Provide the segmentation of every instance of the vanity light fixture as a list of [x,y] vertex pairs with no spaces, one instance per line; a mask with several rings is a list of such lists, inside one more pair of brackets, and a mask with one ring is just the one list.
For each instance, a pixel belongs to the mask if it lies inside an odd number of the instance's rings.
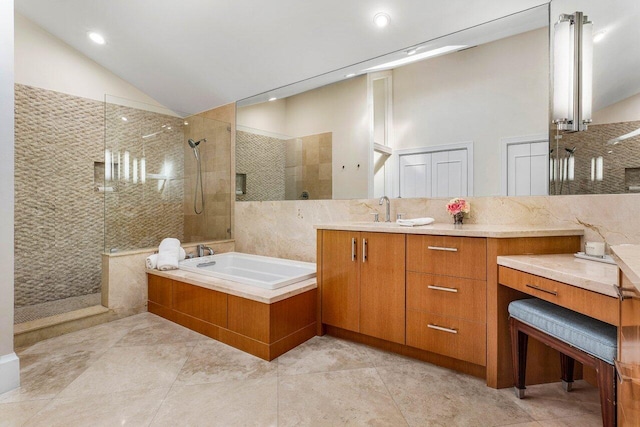
[[379,12],[381,13],[378,13],[374,16],[373,21],[377,27],[382,28],[383,28],[389,25],[390,21],[390,16],[383,12]]
[[446,46],[439,48],[431,50],[418,54],[407,56],[403,58],[378,65],[364,70],[364,72],[379,71],[379,70],[395,68],[399,66],[418,61],[428,58],[437,56],[445,54],[450,52],[459,50],[463,49],[467,47],[466,45],[453,45],[451,46]]
[[94,32],[90,32],[89,31],[88,36],[94,43],[101,45],[104,45],[106,42],[103,36],[98,33]]
[[553,83],[554,87],[553,112],[553,123],[558,126],[558,130],[574,132],[587,130],[588,124],[591,123],[592,105],[593,25],[582,12],[576,12],[572,15],[562,14],[554,27]]

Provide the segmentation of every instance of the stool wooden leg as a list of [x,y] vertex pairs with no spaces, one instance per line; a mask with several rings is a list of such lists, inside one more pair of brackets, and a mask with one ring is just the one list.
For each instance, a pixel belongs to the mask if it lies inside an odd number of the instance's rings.
[[518,322],[515,318],[510,318],[510,327],[512,346],[512,355],[513,373],[516,396],[521,399],[524,397],[525,391],[526,366],[527,354],[528,335],[522,332],[518,328]]
[[598,360],[596,367],[602,414],[603,422],[603,427],[615,427],[616,425],[617,414],[616,407],[616,381],[615,366],[600,360]]
[[561,361],[562,381],[564,390],[568,392],[572,390],[572,386],[574,381],[574,370],[575,360],[569,356],[568,356],[560,352]]

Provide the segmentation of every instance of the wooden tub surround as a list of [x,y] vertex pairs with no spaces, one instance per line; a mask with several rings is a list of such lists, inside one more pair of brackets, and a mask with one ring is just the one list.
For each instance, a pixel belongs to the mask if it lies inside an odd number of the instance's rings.
[[[318,302],[318,335],[328,334],[374,346],[486,379],[491,388],[512,386],[508,321],[495,313],[503,306],[505,314],[510,294],[499,289],[497,257],[504,254],[533,254],[574,252],[579,250],[583,229],[498,226],[470,224],[457,229],[451,224],[437,224],[412,228],[389,224],[344,223],[317,226]],[[529,377],[538,383],[547,378],[532,367]],[[504,357],[508,361],[505,367],[499,366]],[[497,337],[507,336],[506,344]]]
[[272,291],[184,272],[178,270],[162,272],[154,270],[147,270],[148,284],[148,311],[212,338],[268,361],[272,360],[316,335],[316,315],[317,300],[316,280],[312,279]]

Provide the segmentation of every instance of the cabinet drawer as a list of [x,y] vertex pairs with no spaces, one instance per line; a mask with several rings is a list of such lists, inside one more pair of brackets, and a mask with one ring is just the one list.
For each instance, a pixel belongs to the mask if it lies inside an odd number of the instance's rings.
[[506,286],[555,304],[617,326],[620,320],[619,315],[619,304],[617,298],[590,291],[570,285],[520,271],[506,267],[499,266],[499,283]]
[[482,280],[486,280],[486,238],[453,237],[449,236],[433,236],[407,235],[407,270],[426,273]]
[[616,361],[617,380],[617,393],[618,413],[619,417],[618,422],[620,426],[628,426],[637,425],[638,420],[640,420],[640,365],[634,364],[626,364]]
[[462,318],[468,320],[484,323],[486,319],[486,282],[475,280],[433,275],[423,273],[407,272],[407,297],[406,304],[408,310],[424,311],[439,315]]
[[486,366],[486,327],[484,323],[472,322],[450,317],[438,316],[430,313],[407,310],[407,345],[479,365]]

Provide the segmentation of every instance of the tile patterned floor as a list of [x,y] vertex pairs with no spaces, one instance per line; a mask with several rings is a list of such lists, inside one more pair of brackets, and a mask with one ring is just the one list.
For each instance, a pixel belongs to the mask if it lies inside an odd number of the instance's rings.
[[517,400],[511,389],[495,390],[486,387],[481,380],[428,364],[331,337],[316,337],[272,362],[266,362],[148,313],[145,313],[54,338],[20,350],[22,387],[0,395],[0,426],[246,426],[339,426],[343,425],[426,426],[600,426],[600,412],[597,389],[578,381],[573,392],[564,393],[559,383],[528,387],[526,400]]

